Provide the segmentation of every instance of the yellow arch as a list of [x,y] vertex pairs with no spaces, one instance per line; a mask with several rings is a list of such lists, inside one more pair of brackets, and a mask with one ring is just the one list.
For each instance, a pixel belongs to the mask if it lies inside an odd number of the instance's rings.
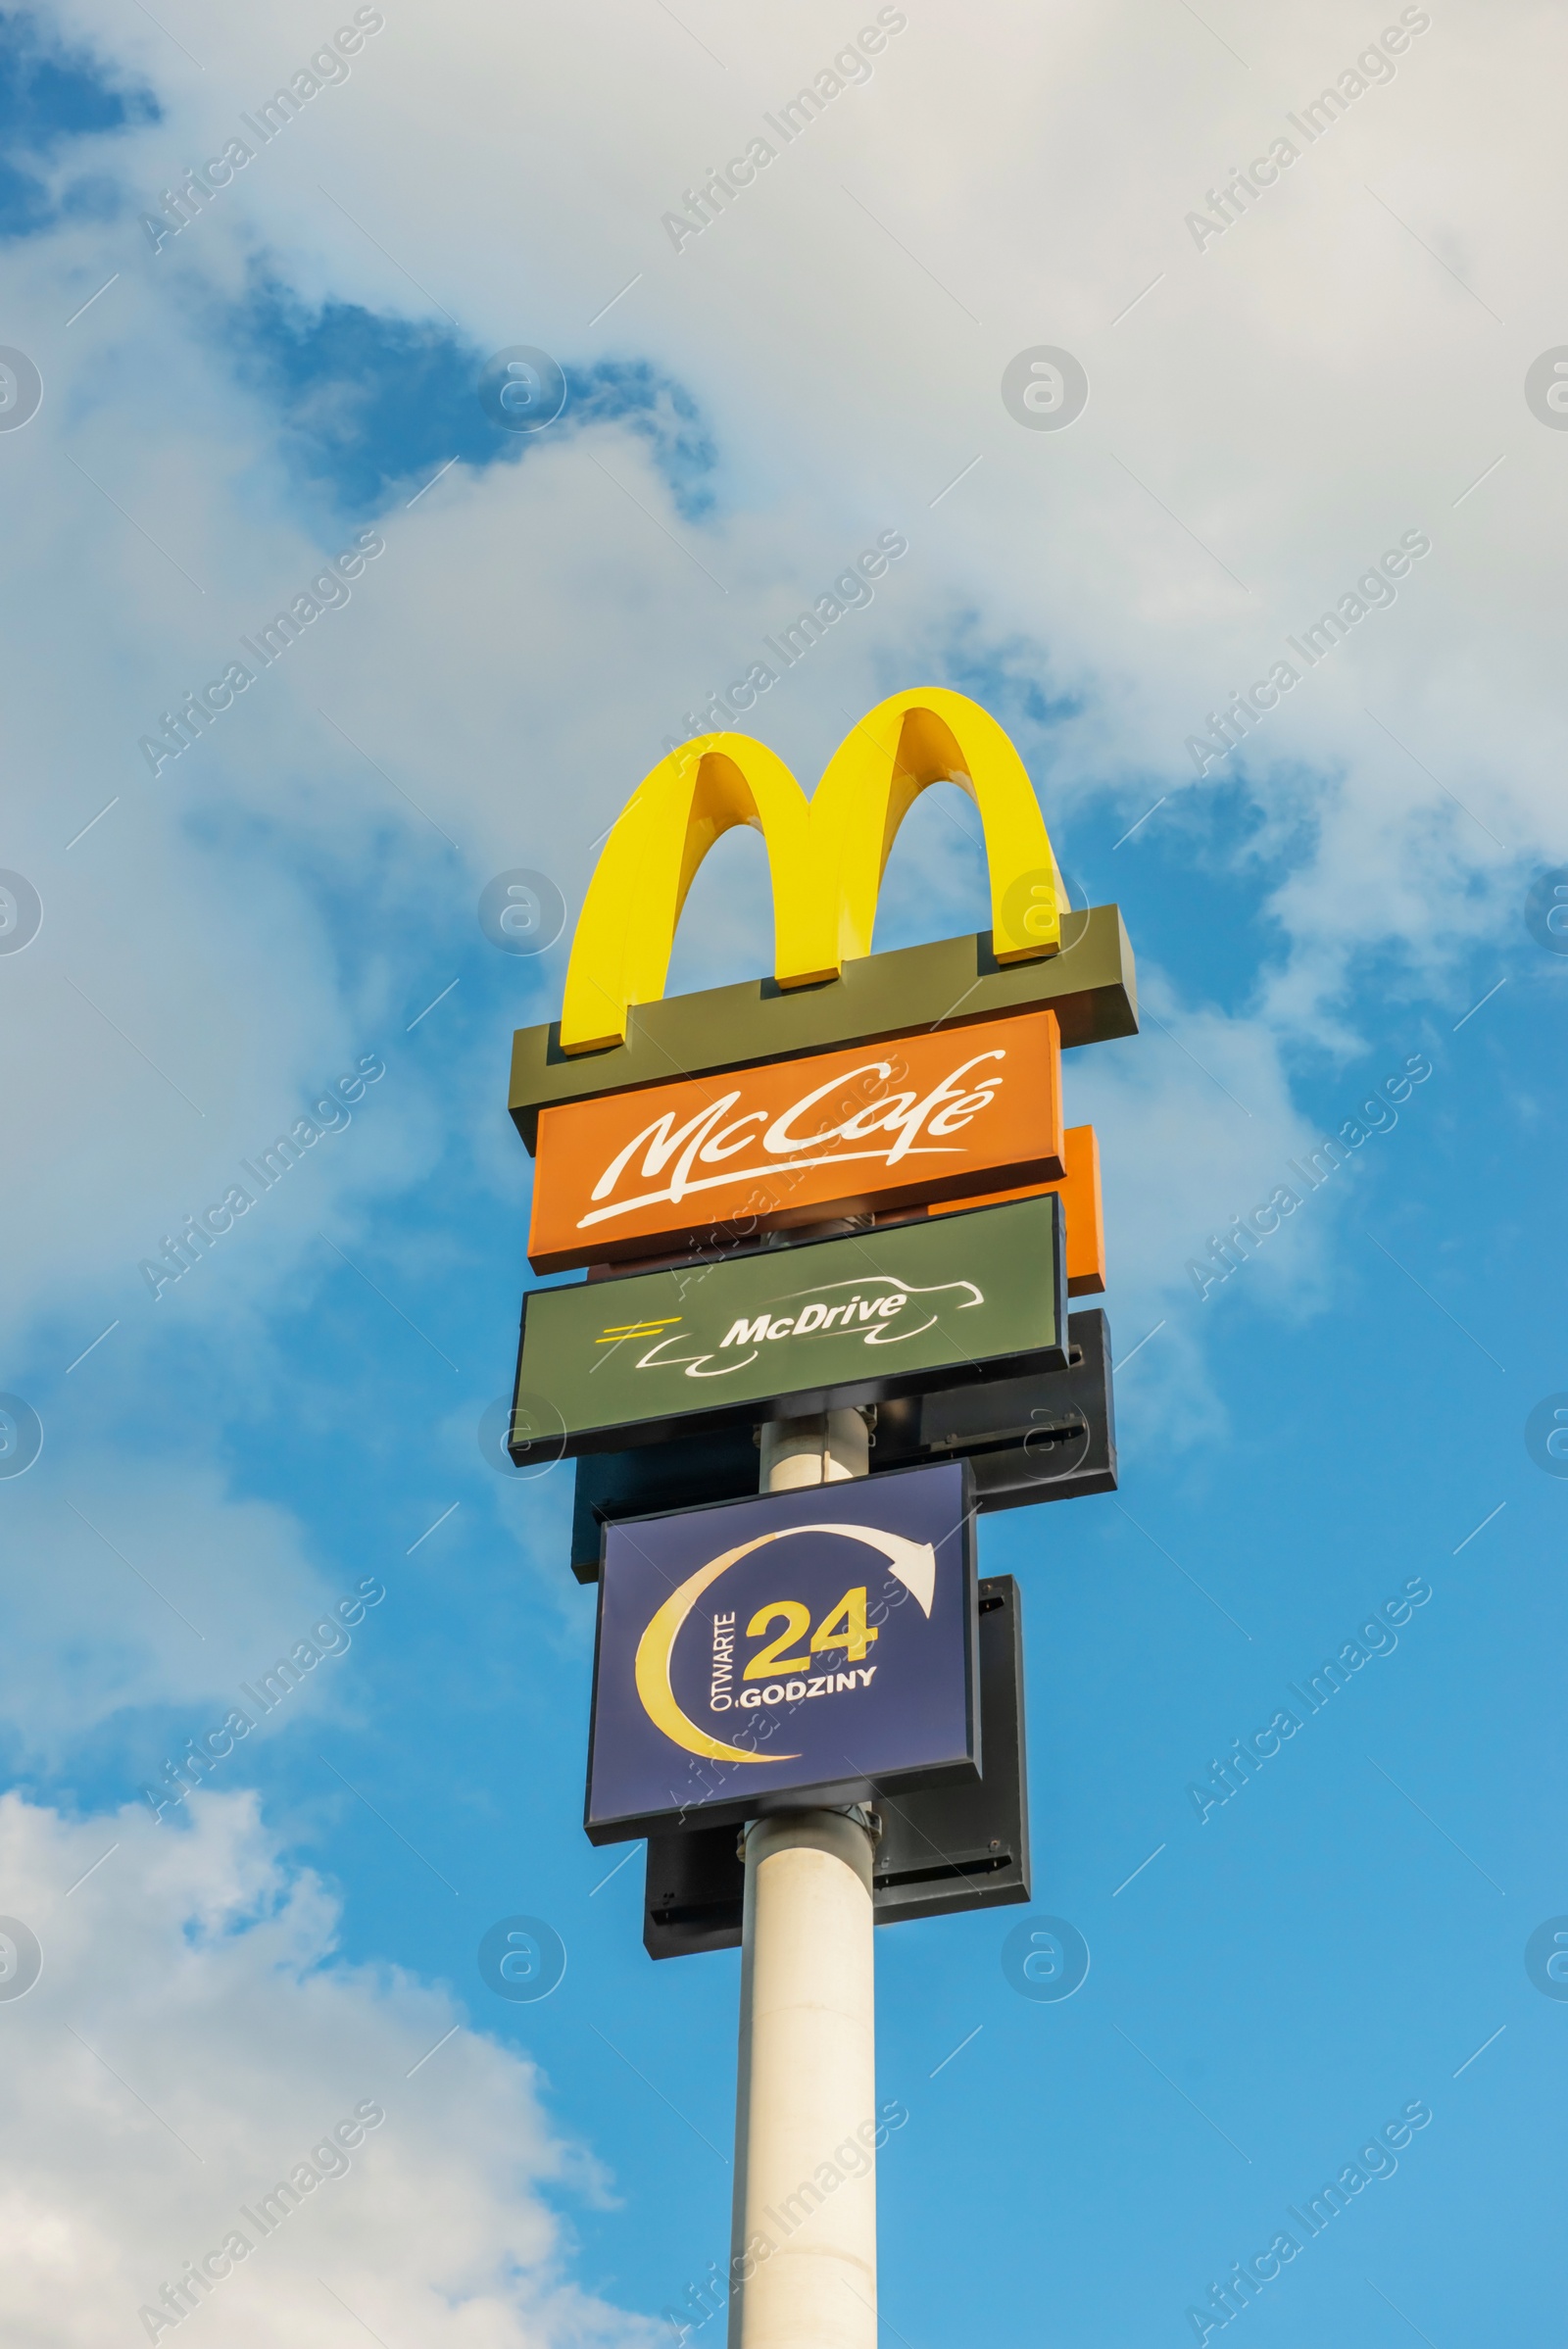
[[698,737],[659,761],[607,837],[573,938],[561,1030],[562,1049],[576,1053],[625,1041],[628,1006],[662,997],[676,925],[692,880],[713,841],[740,822],[762,831],[773,885],[776,981],[787,988],[838,977],[846,960],[870,954],[881,878],[901,824],[919,792],[940,779],[956,782],[976,802],[991,874],[993,950],[1003,962],[1042,957],[1059,952],[1062,898],[1049,835],[1024,764],[1004,730],[977,703],[948,689],[924,687],[891,696],[860,720],[834,755],[809,805],[784,762],[755,739],[730,731]]

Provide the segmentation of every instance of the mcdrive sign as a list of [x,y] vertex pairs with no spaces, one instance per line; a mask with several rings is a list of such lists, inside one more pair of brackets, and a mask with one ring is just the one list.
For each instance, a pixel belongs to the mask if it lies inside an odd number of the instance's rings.
[[569,1456],[692,1433],[702,1422],[811,1413],[961,1383],[966,1377],[1064,1367],[1066,1360],[1066,1269],[1060,1199],[1047,1194],[866,1233],[734,1255],[712,1263],[533,1292],[525,1295],[511,1444],[514,1459],[535,1458],[541,1436]]
[[616,1524],[609,1528],[601,1586],[585,1828],[595,1843],[631,1839],[677,1819],[718,1824],[801,1801],[853,1802],[903,1787],[976,1780],[980,1773],[976,1588],[969,1469],[961,1461]]
[[1058,1022],[1053,1010],[1043,1009],[872,1047],[800,1057],[710,1077],[546,1108],[540,1116],[528,1259],[541,1274],[677,1248],[694,1230],[728,1229],[738,1236],[877,1208],[887,1209],[1062,1178],[1065,1170]]

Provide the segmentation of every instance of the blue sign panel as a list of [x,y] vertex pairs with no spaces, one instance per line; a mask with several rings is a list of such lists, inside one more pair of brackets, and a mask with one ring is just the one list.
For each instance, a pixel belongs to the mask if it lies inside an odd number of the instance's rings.
[[971,1477],[966,1462],[952,1462],[619,1523],[608,1527],[602,1577],[585,1828],[596,1844],[630,1838],[684,1821],[705,1826],[808,1803],[835,1804],[978,1777],[977,1613]]

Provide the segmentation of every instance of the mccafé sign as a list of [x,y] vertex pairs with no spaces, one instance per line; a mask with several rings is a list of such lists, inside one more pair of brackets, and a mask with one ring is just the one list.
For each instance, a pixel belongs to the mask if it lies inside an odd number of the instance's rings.
[[528,1260],[542,1274],[666,1249],[712,1228],[742,1240],[763,1231],[1064,1177],[1058,1024],[1052,1010],[905,1039],[878,1052],[839,1052],[764,1065],[724,1080],[707,1079],[547,1109],[541,1114]]
[[[1103,1288],[1098,1156],[1091,1128],[1063,1129],[1061,1050],[1137,1032],[1132,955],[1115,906],[1069,912],[1032,782],[1001,725],[963,695],[932,687],[892,695],[851,730],[809,801],[772,751],[736,732],[698,737],[653,768],[608,834],[573,937],[561,1020],[514,1036],[511,1111],[537,1161],[528,1255],[540,1274],[594,1267],[589,1283],[528,1295],[512,1450],[527,1457],[542,1414],[574,1452],[655,1441],[705,1418],[802,1412],[1065,1361],[1065,1296]],[[992,923],[982,934],[878,954],[871,948],[880,880],[903,819],[920,791],[941,780],[961,787],[977,807],[988,856]],[[764,835],[773,889],[775,966],[770,979],[663,1000],[674,932],[693,878],[715,839],[743,822]],[[852,1216],[875,1227],[801,1246],[786,1237]]]

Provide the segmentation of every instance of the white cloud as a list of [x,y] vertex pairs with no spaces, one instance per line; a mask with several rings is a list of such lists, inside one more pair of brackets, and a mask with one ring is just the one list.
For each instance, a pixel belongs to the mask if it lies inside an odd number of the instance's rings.
[[[71,1820],[9,1795],[0,1799],[0,1859],[8,1909],[37,1935],[43,1971],[25,1996],[0,2002],[0,2048],[14,2154],[0,2197],[9,2255],[0,2293],[5,2339],[17,2349],[85,2349],[150,2337],[137,2313],[239,2229],[251,2251],[159,2340],[240,2349],[335,2349],[361,2323],[385,2339],[416,2338],[435,2349],[541,2349],[652,2342],[656,2328],[575,2289],[564,2276],[570,2234],[544,2190],[602,2197],[605,2181],[589,2155],[558,2138],[541,2108],[533,2066],[472,2030],[453,1997],[395,1969],[353,1968],[335,1959],[336,1905],[316,1877],[284,1865],[250,1797],[198,1796],[190,1831],[160,1829],[134,1811]],[[267,2236],[245,2213],[304,2162],[322,2175]],[[337,2176],[331,2132],[381,2110]]]

